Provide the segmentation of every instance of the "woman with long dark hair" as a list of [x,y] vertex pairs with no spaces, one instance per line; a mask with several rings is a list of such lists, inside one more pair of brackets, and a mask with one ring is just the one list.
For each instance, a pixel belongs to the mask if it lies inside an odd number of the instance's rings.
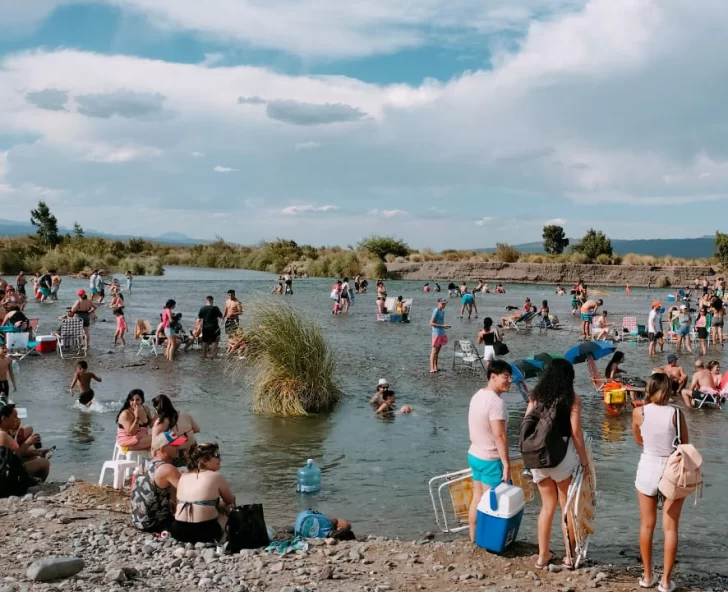
[[151,401],[156,413],[156,420],[152,428],[152,437],[154,438],[159,434],[167,431],[171,431],[178,435],[183,435],[187,437],[187,441],[179,446],[179,450],[184,450],[197,443],[194,434],[200,432],[200,428],[193,417],[188,413],[184,411],[178,411],[173,405],[170,399],[165,394],[160,394]]
[[619,365],[624,362],[625,356],[623,352],[617,350],[613,355],[607,365],[605,371],[604,375],[606,379],[611,380],[618,380],[622,377],[620,375],[624,374],[624,370],[620,369]]
[[[556,409],[555,429],[568,441],[566,456],[555,468],[532,469],[533,482],[537,484],[542,501],[542,505],[538,520],[538,534],[539,556],[536,569],[546,569],[554,555],[549,551],[552,525],[557,506],[560,506],[563,513],[572,476],[579,463],[586,469],[588,465],[588,458],[584,442],[581,419],[581,400],[574,390],[574,368],[566,359],[554,359],[546,368],[538,383],[533,390],[526,415],[538,404],[545,409]],[[568,569],[573,569],[573,565],[565,559],[564,566]],[[569,536],[573,541],[573,525],[569,524]]]
[[497,358],[494,347],[496,342],[504,340],[503,339],[502,335],[493,324],[493,319],[490,317],[486,317],[483,322],[483,328],[479,333],[477,339],[478,344],[484,344],[484,354],[483,358],[486,362],[487,365]]
[[161,323],[164,334],[166,338],[165,351],[165,358],[170,361],[174,361],[174,356],[178,346],[176,335],[173,325],[174,325],[174,318],[173,311],[176,306],[175,300],[169,299],[165,304],[162,314]]
[[117,433],[117,443],[122,447],[132,450],[150,450],[152,438],[150,432],[153,416],[144,405],[144,392],[140,389],[133,389],[129,393],[116,418],[118,428]]

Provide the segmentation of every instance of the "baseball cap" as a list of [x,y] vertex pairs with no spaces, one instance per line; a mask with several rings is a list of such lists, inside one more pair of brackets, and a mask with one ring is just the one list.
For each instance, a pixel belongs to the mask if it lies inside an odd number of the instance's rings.
[[658,301],[653,301],[652,303],[652,307],[660,307],[661,305],[662,304]]
[[82,296],[85,295],[85,291],[84,289],[80,289],[76,291],[78,296]]
[[153,440],[151,446],[151,451],[153,452],[167,446],[179,446],[187,441],[187,437],[183,436],[179,436],[170,431],[166,431],[157,435]]
[[686,310],[687,308],[688,307],[684,304],[681,304],[679,308],[681,310]]
[[668,363],[676,362],[678,360],[678,356],[674,354],[669,354],[667,358]]
[[389,386],[389,381],[385,378],[380,378],[378,382],[378,386]]
[[439,303],[446,303],[447,301],[447,299],[443,297],[441,297],[437,299],[438,304]]

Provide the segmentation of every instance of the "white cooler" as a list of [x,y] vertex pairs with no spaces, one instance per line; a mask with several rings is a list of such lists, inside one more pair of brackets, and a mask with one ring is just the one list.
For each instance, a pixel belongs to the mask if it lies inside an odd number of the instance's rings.
[[489,489],[483,496],[477,508],[477,514],[475,540],[476,545],[491,552],[498,553],[502,552],[516,539],[525,507],[525,499],[523,490],[519,487],[502,483],[495,488]]

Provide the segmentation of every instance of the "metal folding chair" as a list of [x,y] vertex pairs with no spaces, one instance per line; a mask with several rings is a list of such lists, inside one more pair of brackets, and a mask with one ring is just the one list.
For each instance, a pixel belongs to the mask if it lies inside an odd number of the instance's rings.
[[452,367],[453,370],[461,370],[465,368],[469,369],[472,374],[476,374],[480,368],[485,374],[486,368],[483,359],[474,345],[468,340],[460,340],[454,342],[454,351]]

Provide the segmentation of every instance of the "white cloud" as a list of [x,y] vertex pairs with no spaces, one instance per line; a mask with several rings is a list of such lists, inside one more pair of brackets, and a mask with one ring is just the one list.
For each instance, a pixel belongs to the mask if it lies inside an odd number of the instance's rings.
[[210,53],[205,53],[204,58],[200,63],[204,66],[209,67],[217,65],[224,61],[225,57],[224,53],[216,52],[212,52]]
[[475,225],[479,226],[483,226],[490,223],[494,221],[496,219],[493,217],[483,217],[475,221]]
[[133,161],[144,160],[161,156],[162,152],[160,149],[152,146],[146,146],[120,143],[116,144],[101,142],[92,142],[88,143],[79,143],[78,146],[82,152],[82,158],[89,161],[101,163],[121,163]]
[[299,151],[312,150],[320,147],[321,143],[314,141],[306,141],[302,142],[295,143],[294,149],[297,153]]
[[371,216],[388,219],[396,217],[407,216],[409,212],[402,210],[396,209],[382,210],[376,209],[372,209],[368,211],[368,215]]
[[296,216],[300,215],[330,212],[338,210],[338,206],[331,205],[317,206],[309,204],[307,205],[299,205],[289,206],[282,209],[281,213],[288,216]]
[[201,152],[195,151],[194,150],[191,154],[193,158],[201,158],[205,157],[205,154]]
[[237,172],[240,170],[239,169],[218,165],[213,168],[214,172],[223,173]]
[[546,220],[543,225],[548,225],[565,226],[567,222],[567,220],[563,218],[553,218],[555,219]]

